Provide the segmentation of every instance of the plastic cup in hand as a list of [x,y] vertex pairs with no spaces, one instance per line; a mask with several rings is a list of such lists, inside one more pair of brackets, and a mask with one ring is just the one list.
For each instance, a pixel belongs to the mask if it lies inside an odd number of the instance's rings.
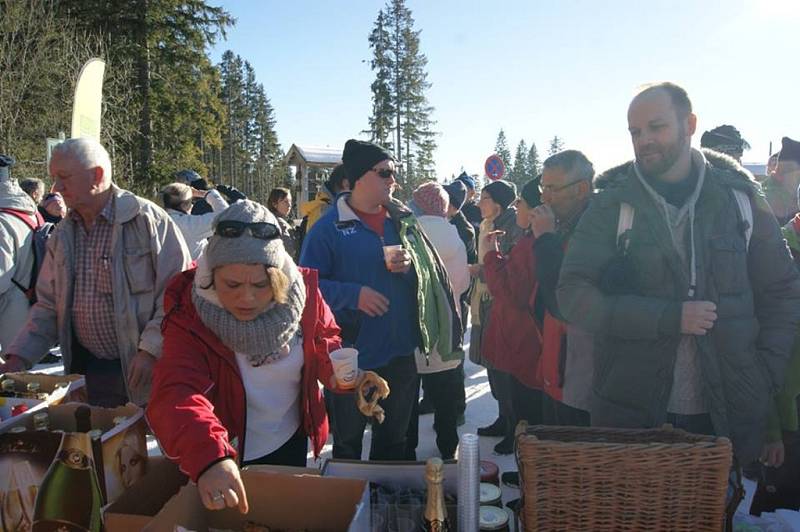
[[391,265],[394,259],[403,255],[403,245],[388,245],[383,247],[383,252],[386,266],[389,271],[392,271]]
[[332,363],[338,386],[344,389],[351,389],[355,388],[358,371],[358,350],[351,348],[340,348],[330,353],[329,356]]

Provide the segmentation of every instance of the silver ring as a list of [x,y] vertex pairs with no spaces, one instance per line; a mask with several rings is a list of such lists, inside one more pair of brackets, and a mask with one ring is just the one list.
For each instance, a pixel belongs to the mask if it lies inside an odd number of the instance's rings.
[[217,496],[212,497],[212,501],[216,502],[217,501],[224,500],[224,496],[221,492],[216,495]]

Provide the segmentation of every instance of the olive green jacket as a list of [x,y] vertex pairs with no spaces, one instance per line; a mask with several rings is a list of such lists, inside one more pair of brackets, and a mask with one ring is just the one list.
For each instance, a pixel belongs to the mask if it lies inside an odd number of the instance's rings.
[[[681,328],[682,303],[688,299],[689,281],[662,214],[634,172],[632,161],[613,169],[598,178],[598,188],[602,188],[580,220],[562,266],[557,294],[565,318],[595,334],[595,364],[591,415],[594,426],[655,427],[665,422]],[[800,315],[800,279],[771,212],[752,177],[732,159],[715,153],[693,151],[694,159],[705,166],[705,178],[696,205],[694,224],[696,286],[694,300],[715,302],[718,319],[707,335],[696,337],[704,399],[717,435],[731,437],[736,454],[744,464],[757,457],[762,447],[771,399],[782,385]],[[614,291],[603,287],[609,265],[618,254],[617,231],[621,203],[629,203],[635,211],[626,260],[634,272],[627,279],[628,289]],[[750,196],[754,224],[748,251],[742,215],[732,191],[735,187]]]

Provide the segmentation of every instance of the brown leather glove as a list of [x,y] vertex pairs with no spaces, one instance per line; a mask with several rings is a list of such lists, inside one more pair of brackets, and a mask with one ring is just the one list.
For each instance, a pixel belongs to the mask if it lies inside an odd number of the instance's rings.
[[[358,409],[364,416],[375,418],[379,423],[383,423],[385,419],[385,412],[382,407],[378,405],[378,401],[389,396],[390,390],[387,382],[373,371],[365,371],[360,375],[356,385],[357,403]],[[369,401],[366,398],[369,394],[371,390],[373,392]]]

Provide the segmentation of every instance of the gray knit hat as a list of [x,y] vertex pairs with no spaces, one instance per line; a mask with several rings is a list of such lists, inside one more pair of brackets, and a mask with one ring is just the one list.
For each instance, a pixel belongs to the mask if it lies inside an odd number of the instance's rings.
[[[213,271],[218,266],[229,264],[261,264],[282,268],[287,255],[280,237],[268,240],[253,237],[247,229],[241,236],[232,238],[219,236],[215,234],[210,237],[205,252],[209,269]],[[265,207],[251,200],[241,200],[232,204],[214,219],[212,230],[216,231],[217,226],[220,222],[232,220],[248,223],[268,222],[274,225],[280,230],[275,216]]]

